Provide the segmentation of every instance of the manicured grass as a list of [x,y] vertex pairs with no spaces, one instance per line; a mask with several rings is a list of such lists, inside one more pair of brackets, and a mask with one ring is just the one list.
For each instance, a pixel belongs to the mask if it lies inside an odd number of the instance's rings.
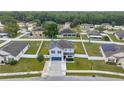
[[23,78],[36,77],[40,77],[42,75],[40,74],[29,74],[25,75],[21,75],[9,76],[0,76],[0,79],[6,79],[19,78]]
[[88,35],[80,35],[82,36],[82,40],[89,40],[87,36]]
[[75,36],[77,37],[73,36],[75,37],[69,36],[71,37],[67,36],[69,37],[65,36],[66,37],[58,38],[56,39],[80,39],[80,37],[79,37]]
[[45,62],[40,63],[40,61],[39,63],[36,59],[32,59],[22,58],[24,59],[20,59],[20,61],[15,65],[1,65],[0,68],[0,73],[5,73],[18,72],[23,72],[36,71],[41,71],[43,69],[44,65]]
[[49,53],[48,49],[49,51],[50,42],[48,41],[44,41],[41,48],[39,53],[45,54],[44,55]]
[[84,49],[81,42],[78,42],[74,43],[75,54],[85,54]]
[[4,41],[4,40],[0,40],[0,44],[6,41]]
[[73,31],[77,32],[81,32],[81,30],[80,25],[76,25],[78,26],[72,28]]
[[27,54],[36,54],[37,51],[41,42],[39,41],[30,41],[28,42],[30,46],[26,53]]
[[104,74],[94,73],[66,73],[67,76],[89,76],[94,77],[92,76],[99,77],[108,77],[113,78],[124,79],[124,77],[123,76],[115,75]]
[[92,61],[85,58],[75,58],[74,61],[74,63],[67,63],[67,69],[70,70],[97,70],[106,71],[119,72],[124,73],[124,69],[120,68],[122,67],[118,67],[115,65],[111,65],[107,64],[103,61],[98,61],[100,60],[94,61],[96,60],[93,61],[92,59]]
[[89,56],[102,56],[101,52],[100,51],[100,44],[94,43],[84,43],[84,44]]
[[124,40],[118,40],[115,35],[111,34],[109,34],[110,37],[113,41],[118,42],[124,42]]

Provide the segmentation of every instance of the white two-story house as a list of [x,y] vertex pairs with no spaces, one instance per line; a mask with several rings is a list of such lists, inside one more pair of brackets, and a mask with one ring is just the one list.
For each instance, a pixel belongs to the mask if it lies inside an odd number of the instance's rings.
[[58,41],[52,41],[52,42],[49,49],[50,61],[73,61],[74,55],[74,47],[72,43],[73,42],[62,40]]

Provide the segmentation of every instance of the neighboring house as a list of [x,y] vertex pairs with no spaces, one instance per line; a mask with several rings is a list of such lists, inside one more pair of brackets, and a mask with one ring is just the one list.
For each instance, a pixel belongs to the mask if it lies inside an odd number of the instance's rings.
[[58,38],[67,37],[77,37],[78,35],[78,33],[76,33],[70,29],[64,29],[60,31],[59,32],[57,36]]
[[104,29],[112,30],[111,29],[113,28],[111,24],[107,23],[100,24],[102,25],[100,26],[104,27]]
[[52,42],[49,48],[50,61],[73,61],[74,55],[74,47],[72,43],[73,42],[62,40],[58,41],[52,41]]
[[8,33],[2,32],[0,30],[0,38],[8,38]]
[[113,30],[121,30],[122,29],[121,26],[115,26],[114,25]]
[[10,61],[10,60],[14,60],[13,59],[18,61],[24,53],[28,50],[29,46],[28,43],[24,42],[20,42],[16,41],[15,42],[11,42],[0,49],[0,63],[6,63]]
[[26,23],[24,22],[17,22],[17,23],[20,29],[21,28],[25,28],[26,27]]
[[70,24],[70,22],[66,22],[63,26],[63,29],[70,29],[71,22]]
[[119,63],[123,62],[124,64],[124,47],[120,46],[122,45],[110,44],[102,44],[100,48],[102,53],[105,60],[105,62],[114,62]]
[[93,30],[95,31],[87,31],[87,37],[91,39],[98,39],[96,40],[102,39],[102,36],[100,32]]
[[37,25],[37,23],[35,22],[28,22],[27,21],[26,26],[29,31],[32,31]]
[[117,31],[115,34],[116,38],[119,40],[124,40],[124,31]]
[[36,38],[40,38],[44,36],[43,34],[43,30],[42,27],[38,26],[40,27],[35,27],[31,32],[33,37]]
[[94,29],[94,25],[92,24],[81,24],[81,29],[86,29],[87,30]]

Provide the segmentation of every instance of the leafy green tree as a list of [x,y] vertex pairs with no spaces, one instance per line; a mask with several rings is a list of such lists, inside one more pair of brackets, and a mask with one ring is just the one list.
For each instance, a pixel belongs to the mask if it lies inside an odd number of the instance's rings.
[[44,58],[43,54],[39,54],[37,57],[37,59],[40,63],[41,62],[45,59]]
[[45,30],[44,34],[49,37],[52,38],[56,37],[56,36],[58,33],[57,23],[52,21],[46,21],[43,25],[43,27]]
[[19,25],[18,27],[17,23],[6,23],[5,25],[5,29],[4,27],[5,31],[9,34],[9,37],[16,37],[17,36],[17,32],[19,29]]
[[80,24],[80,20],[76,18],[72,21],[72,22],[70,26],[73,27],[78,26],[76,25]]
[[8,64],[12,65],[16,65],[17,63],[17,61],[13,59],[9,61]]
[[94,28],[97,30],[101,33],[101,32],[105,30],[103,26],[98,26],[100,27]]
[[112,26],[114,27],[116,23],[114,22],[116,21],[112,21]]
[[108,36],[105,36],[104,35],[103,40],[108,41],[109,41],[109,40]]

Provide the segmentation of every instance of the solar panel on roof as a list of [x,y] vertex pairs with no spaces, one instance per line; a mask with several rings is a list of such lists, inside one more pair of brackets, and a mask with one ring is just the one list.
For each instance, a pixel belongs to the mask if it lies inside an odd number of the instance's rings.
[[103,45],[102,46],[103,50],[106,51],[116,51],[115,45],[113,44],[105,44]]

